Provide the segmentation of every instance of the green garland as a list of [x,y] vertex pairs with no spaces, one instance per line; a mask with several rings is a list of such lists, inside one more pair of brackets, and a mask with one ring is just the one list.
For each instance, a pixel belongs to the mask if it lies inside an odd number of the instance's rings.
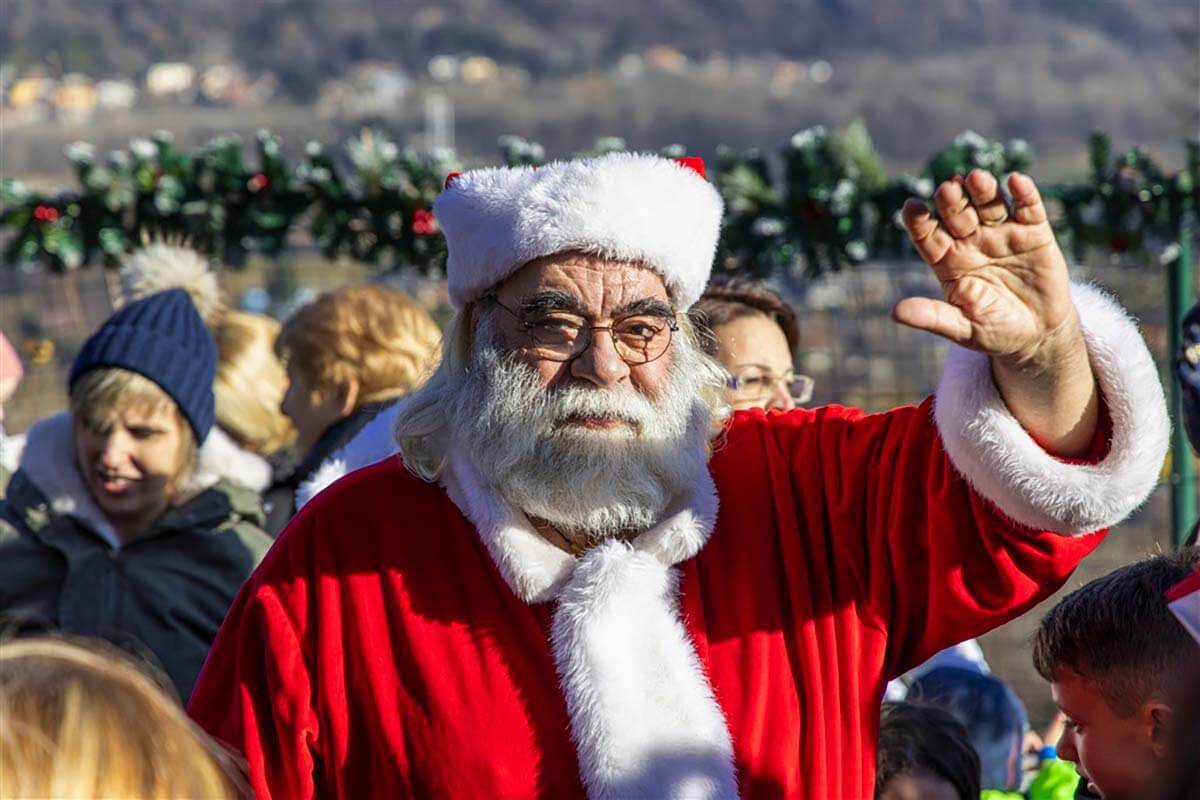
[[[34,193],[17,180],[0,181],[0,228],[6,265],[63,272],[99,261],[111,267],[146,235],[179,236],[231,266],[241,266],[249,253],[277,254],[287,247],[292,231],[305,231],[328,259],[347,257],[387,269],[411,268],[435,275],[444,265],[445,245],[430,208],[448,173],[462,168],[453,153],[422,154],[395,144],[379,131],[367,130],[338,152],[311,142],[301,163],[292,167],[282,156],[278,139],[266,131],[257,135],[255,161],[247,162],[237,137],[219,137],[191,152],[180,151],[166,132],[135,140],[100,163],[91,145],[76,143],[66,150],[80,188],[53,195]],[[759,150],[740,152],[720,147],[711,177],[725,199],[727,209],[717,268],[764,276],[782,271],[815,275],[877,256],[901,256],[908,246],[896,220],[907,197],[929,198],[937,182],[979,167],[998,175],[1028,168],[1033,154],[1022,140],[1000,145],[968,131],[933,156],[921,174],[888,177],[864,125],[857,123],[835,133],[818,126],[796,133],[774,160]],[[1187,142],[1187,169],[1170,176],[1138,148],[1113,156],[1108,138],[1097,134],[1091,141],[1091,177],[1084,183],[1044,187],[1044,195],[1060,204],[1059,234],[1079,258],[1088,246],[1122,252],[1164,245],[1175,237],[1187,200],[1200,201],[1200,142]],[[511,135],[500,139],[501,162],[510,165],[538,165],[546,161],[542,146]],[[626,150],[622,139],[599,139],[589,155]],[[684,155],[686,148],[674,144],[659,151],[672,158]]]

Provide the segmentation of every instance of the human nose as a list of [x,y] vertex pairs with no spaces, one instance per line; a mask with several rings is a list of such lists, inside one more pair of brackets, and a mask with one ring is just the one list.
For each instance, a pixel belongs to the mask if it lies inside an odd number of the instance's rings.
[[767,409],[772,410],[788,411],[796,407],[795,399],[791,395],[789,383],[787,380],[780,378],[773,381],[771,388],[771,393],[768,398]]
[[617,384],[629,376],[631,369],[618,352],[610,329],[606,327],[594,327],[589,330],[590,341],[586,343],[585,348],[571,363],[571,373],[574,377],[589,381],[599,387],[605,387]]
[[100,454],[100,462],[106,471],[117,471],[126,465],[130,458],[130,437],[122,431],[115,428],[105,435]]

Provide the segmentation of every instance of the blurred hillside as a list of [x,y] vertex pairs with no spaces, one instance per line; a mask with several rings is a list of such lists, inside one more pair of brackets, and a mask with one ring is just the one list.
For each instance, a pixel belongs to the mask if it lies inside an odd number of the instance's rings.
[[[185,146],[219,132],[249,132],[265,124],[282,133],[297,153],[307,139],[337,140],[368,123],[382,125],[404,139],[428,133],[432,103],[453,109],[451,143],[468,156],[491,156],[497,134],[512,132],[542,140],[554,156],[586,148],[599,134],[620,134],[634,147],[656,147],[678,140],[705,156],[718,144],[774,147],[800,127],[865,119],[883,155],[899,167],[910,167],[965,128],[996,138],[1025,137],[1036,147],[1041,174],[1082,173],[1084,137],[1095,128],[1109,131],[1119,145],[1137,142],[1178,161],[1177,140],[1200,129],[1200,7],[1192,0],[917,0],[903,4],[852,0],[796,0],[785,2],[578,0],[447,0],[434,5],[406,0],[107,0],[6,0],[0,50],[9,78],[40,74],[65,113],[24,116],[7,112],[0,172],[25,176],[63,173],[62,144],[78,137],[109,148],[156,127],[169,128]],[[152,98],[154,68],[181,64],[195,71],[195,87]],[[95,101],[90,93],[117,98],[119,112],[78,114],[70,105]]]

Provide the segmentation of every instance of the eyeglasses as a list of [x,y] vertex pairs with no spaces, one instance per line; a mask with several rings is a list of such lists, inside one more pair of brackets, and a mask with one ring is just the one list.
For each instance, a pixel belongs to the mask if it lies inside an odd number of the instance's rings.
[[750,404],[765,401],[775,393],[778,387],[784,387],[791,398],[799,405],[811,401],[815,381],[807,375],[797,375],[790,372],[778,376],[767,370],[757,367],[749,367],[737,370],[727,381],[727,385],[732,393],[734,402]]
[[629,365],[640,365],[660,359],[670,347],[673,333],[680,328],[676,318],[652,314],[638,314],[619,318],[609,326],[592,326],[584,317],[566,312],[552,311],[526,315],[504,306],[493,294],[486,298],[516,319],[521,325],[529,339],[529,350],[535,357],[556,362],[569,362],[579,357],[592,344],[592,331],[609,331],[618,355]]

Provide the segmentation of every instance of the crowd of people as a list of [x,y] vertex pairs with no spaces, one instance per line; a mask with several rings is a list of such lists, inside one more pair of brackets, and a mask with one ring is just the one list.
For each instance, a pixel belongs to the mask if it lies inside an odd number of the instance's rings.
[[[150,242],[124,261],[120,307],[83,343],[68,374],[69,407],[0,442],[0,798],[409,796],[951,798],[1200,797],[1200,645],[1170,611],[1167,593],[1200,570],[1196,543],[1122,567],[1071,592],[1041,618],[1030,657],[1062,713],[1047,732],[1033,732],[1022,700],[992,672],[974,638],[1047,598],[1155,485],[1167,442],[1166,410],[1155,366],[1134,325],[1109,297],[1069,282],[1033,182],[1017,174],[1003,187],[981,171],[940,186],[932,208],[905,206],[904,227],[947,291],[944,301],[913,297],[896,307],[896,321],[946,337],[956,345],[932,399],[882,414],[810,405],[814,380],[795,371],[802,321],[766,283],[710,275],[722,204],[695,161],[618,155],[539,167],[482,170],[451,177],[434,210],[449,242],[448,283],[455,314],[443,331],[412,297],[376,284],[327,291],[283,321],[227,307],[207,258],[178,243]],[[1200,306],[1196,307],[1177,366],[1190,414],[1200,415]],[[21,360],[0,338],[0,404],[19,388]],[[1187,428],[1200,448],[1200,416]]]

